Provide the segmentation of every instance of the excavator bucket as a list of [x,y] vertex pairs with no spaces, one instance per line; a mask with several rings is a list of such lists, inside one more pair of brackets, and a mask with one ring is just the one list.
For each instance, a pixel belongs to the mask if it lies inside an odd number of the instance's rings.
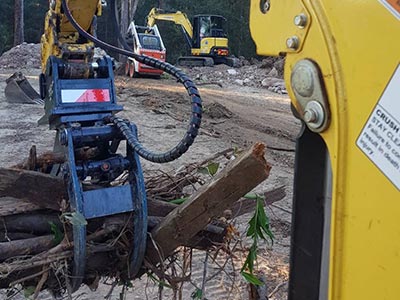
[[5,95],[8,102],[13,103],[38,104],[44,104],[44,101],[31,85],[24,75],[20,72],[16,72],[10,77],[6,81]]

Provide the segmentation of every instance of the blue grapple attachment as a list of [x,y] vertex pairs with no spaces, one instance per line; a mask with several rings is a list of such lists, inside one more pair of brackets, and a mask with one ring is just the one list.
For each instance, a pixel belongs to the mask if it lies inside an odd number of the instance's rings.
[[[45,101],[45,115],[40,122],[47,120],[50,128],[56,130],[55,152],[63,152],[67,160],[61,167],[61,175],[65,178],[70,204],[71,211],[80,222],[73,222],[74,255],[71,278],[71,286],[74,291],[78,289],[81,284],[85,274],[86,252],[86,220],[129,212],[133,213],[133,241],[129,272],[131,277],[135,277],[141,267],[146,247],[147,219],[147,209],[146,196],[143,175],[138,155],[127,142],[125,155],[116,153],[121,141],[126,139],[116,124],[106,121],[117,112],[122,110],[122,106],[117,105],[114,82],[113,65],[110,57],[104,57],[91,64],[76,63],[50,56],[47,65],[46,73],[41,76],[41,93]],[[123,121],[130,132],[137,138],[136,125]],[[113,186],[113,181],[124,175],[127,179],[124,185]]]

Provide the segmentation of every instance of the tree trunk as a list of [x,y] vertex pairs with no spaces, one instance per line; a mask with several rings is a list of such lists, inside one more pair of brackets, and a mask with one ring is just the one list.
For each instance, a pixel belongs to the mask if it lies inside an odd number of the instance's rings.
[[130,20],[133,20],[135,16],[137,8],[139,1],[140,0],[131,0],[130,12],[131,16],[130,14]]
[[24,0],[14,0],[14,46],[16,46],[23,43],[24,41]]
[[[122,38],[125,38],[129,23],[129,2],[127,1],[122,1],[121,5],[120,18],[120,31]],[[127,57],[123,55],[120,55],[120,62],[124,64],[126,63],[127,59]],[[120,42],[120,47],[123,48],[123,47]]]

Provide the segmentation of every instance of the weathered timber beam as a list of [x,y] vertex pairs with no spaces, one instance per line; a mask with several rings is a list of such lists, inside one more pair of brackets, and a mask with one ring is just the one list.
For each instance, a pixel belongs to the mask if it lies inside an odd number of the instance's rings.
[[14,169],[0,168],[0,197],[12,197],[26,200],[40,207],[55,210],[59,210],[59,203],[62,198],[67,199],[65,186],[62,179],[57,177],[52,176],[38,172]]
[[[269,176],[270,166],[266,161],[264,157],[265,149],[265,145],[257,142],[252,148],[245,152],[218,174],[208,185],[201,188],[184,203],[169,213],[161,223],[150,233],[154,243],[149,241],[146,255],[149,261],[155,264],[160,262],[159,259],[160,255],[166,257],[172,253],[178,247],[183,245],[205,227],[210,221],[214,217],[222,215],[223,211],[229,208],[232,204],[254,188]],[[154,248],[155,243],[159,249]]]
[[41,208],[41,207],[30,202],[26,200],[19,199],[11,197],[0,197],[0,217],[18,214],[31,212],[42,209]]

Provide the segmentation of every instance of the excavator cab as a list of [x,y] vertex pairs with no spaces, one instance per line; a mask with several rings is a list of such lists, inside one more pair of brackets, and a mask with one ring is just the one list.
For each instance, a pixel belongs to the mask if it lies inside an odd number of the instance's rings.
[[227,36],[225,27],[227,21],[224,17],[217,15],[197,15],[193,17],[193,33],[192,46],[193,44],[192,53],[194,55],[210,55],[214,57],[228,56],[229,52]]
[[225,38],[227,37],[225,28],[226,20],[224,17],[216,15],[196,15],[193,19],[193,46],[196,48],[200,48],[200,43],[202,38]]

